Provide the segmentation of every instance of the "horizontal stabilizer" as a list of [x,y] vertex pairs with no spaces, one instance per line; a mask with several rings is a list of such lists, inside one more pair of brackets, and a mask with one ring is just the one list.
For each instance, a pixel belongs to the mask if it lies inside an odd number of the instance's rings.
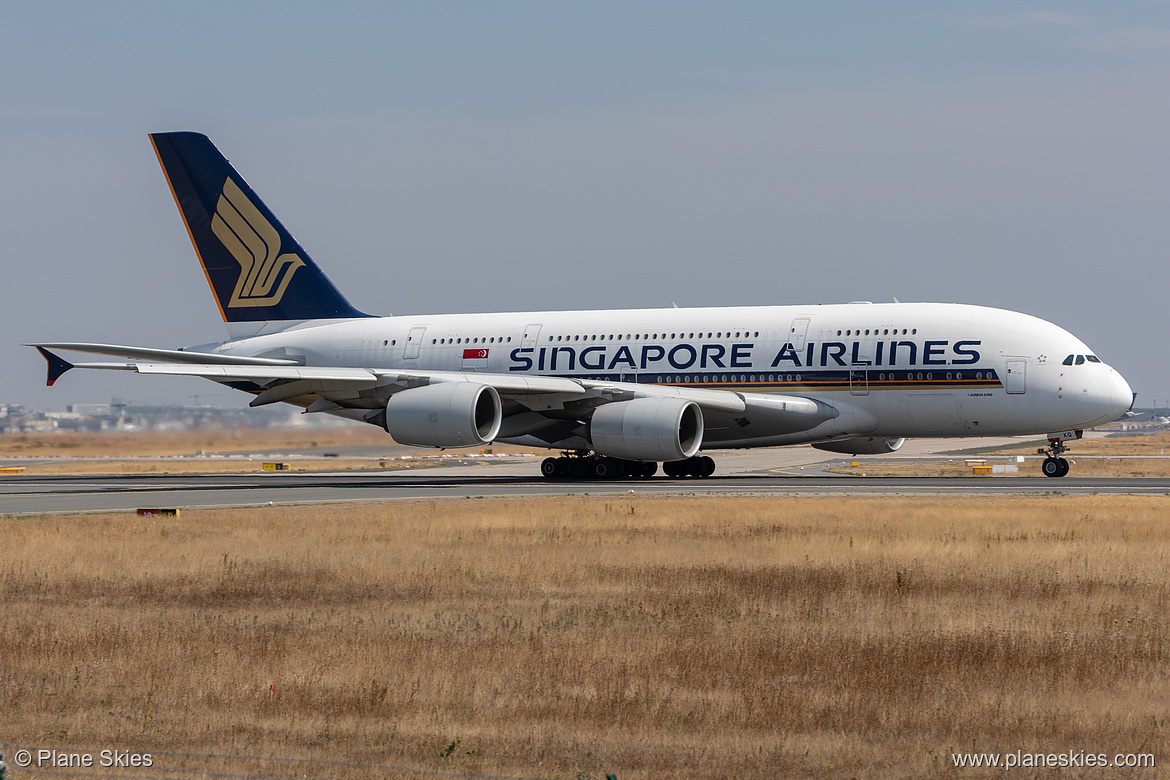
[[46,386],[53,386],[56,380],[67,371],[74,367],[74,364],[70,363],[59,356],[40,346],[36,346],[37,349],[47,362],[48,369]]
[[192,363],[226,365],[277,366],[301,365],[298,361],[289,359],[245,357],[215,353],[194,352],[97,343],[74,343],[46,343],[27,345],[33,346],[44,353],[44,348],[59,349],[131,359],[186,364]]

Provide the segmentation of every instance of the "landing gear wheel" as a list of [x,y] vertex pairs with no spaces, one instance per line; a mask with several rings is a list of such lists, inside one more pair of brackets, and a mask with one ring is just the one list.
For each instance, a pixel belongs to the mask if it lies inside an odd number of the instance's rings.
[[592,469],[592,476],[597,479],[607,480],[611,479],[615,479],[619,477],[621,470],[619,462],[614,459],[606,457],[602,457],[593,462]]
[[640,476],[643,478],[651,478],[657,473],[658,467],[658,462],[645,462],[641,464],[641,472]]
[[562,469],[561,459],[549,457],[543,460],[540,467],[542,476],[548,479],[552,479],[561,475]]
[[699,456],[676,461],[663,462],[663,470],[666,475],[673,478],[685,477],[698,478],[705,478],[711,476],[715,470],[715,461],[707,456]]
[[590,472],[589,464],[584,458],[568,458],[567,471],[569,476],[574,479],[584,479]]
[[[1042,464],[1042,472],[1046,477],[1055,478],[1063,476],[1068,472],[1068,466],[1067,461],[1053,457],[1047,457]],[[1064,464],[1062,469],[1062,463]]]
[[[1062,438],[1055,436],[1049,436],[1049,447],[1038,450],[1040,454],[1047,455],[1042,465],[1042,471],[1046,477],[1058,478],[1066,476],[1070,470],[1070,464],[1065,458],[1061,457],[1068,450]],[[1077,438],[1080,437],[1081,432],[1076,430]]]
[[715,461],[708,456],[702,456],[698,458],[700,469],[699,476],[706,478],[711,476],[714,474],[716,467]]

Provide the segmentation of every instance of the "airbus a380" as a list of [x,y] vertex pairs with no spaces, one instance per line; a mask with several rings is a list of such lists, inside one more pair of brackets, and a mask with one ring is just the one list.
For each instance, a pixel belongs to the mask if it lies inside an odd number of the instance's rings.
[[[902,303],[390,316],[373,317],[354,309],[206,136],[194,132],[152,134],[150,138],[228,330],[227,341],[175,350],[92,343],[46,343],[35,345],[49,363],[48,385],[73,367],[203,377],[253,395],[252,407],[282,402],[379,426],[401,444],[441,448],[474,447],[499,442],[563,451],[540,464],[546,478],[649,477],[661,462],[667,476],[711,476],[716,463],[702,451],[808,443],[833,453],[864,454],[894,453],[907,438],[1046,434],[1049,442],[1042,472],[1052,478],[1067,475],[1066,445],[1086,428],[1116,420],[1129,410],[1134,399],[1126,380],[1070,332],[1040,318],[998,309],[960,304]],[[71,363],[51,350],[69,350],[118,358],[117,362]]]

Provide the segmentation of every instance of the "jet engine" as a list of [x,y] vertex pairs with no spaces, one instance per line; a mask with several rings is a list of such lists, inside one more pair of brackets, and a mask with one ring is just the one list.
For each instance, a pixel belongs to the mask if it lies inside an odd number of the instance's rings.
[[815,443],[811,446],[815,448],[831,452],[856,455],[888,454],[896,451],[904,444],[905,438],[894,439],[879,437],[858,437],[844,440]]
[[385,410],[384,429],[400,444],[437,447],[475,446],[491,442],[499,431],[502,419],[502,405],[497,391],[490,386],[468,382],[445,382],[400,391],[389,398]]
[[694,402],[672,397],[650,397],[606,404],[596,409],[591,419],[589,432],[593,447],[598,454],[631,460],[652,461],[674,461],[692,457],[700,449],[704,431],[703,412]]

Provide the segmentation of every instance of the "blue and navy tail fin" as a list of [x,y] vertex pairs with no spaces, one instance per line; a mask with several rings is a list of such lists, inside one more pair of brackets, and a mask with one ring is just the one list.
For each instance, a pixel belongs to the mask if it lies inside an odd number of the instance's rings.
[[205,135],[191,132],[153,133],[150,137],[196,251],[226,323],[347,318],[369,316],[355,309],[327,278],[226,159]]

